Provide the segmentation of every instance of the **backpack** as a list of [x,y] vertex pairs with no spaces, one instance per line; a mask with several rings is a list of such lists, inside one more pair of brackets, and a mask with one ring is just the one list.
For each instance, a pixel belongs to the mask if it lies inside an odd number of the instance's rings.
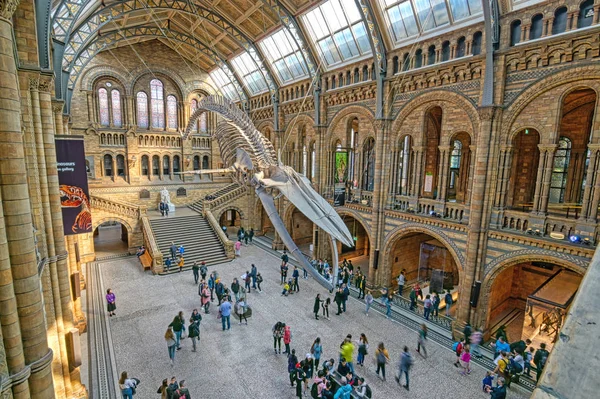
[[545,350],[543,350],[542,355],[540,359],[539,366],[540,370],[544,368],[548,357],[548,352]]
[[183,393],[182,394],[180,390],[177,390],[176,392],[178,396],[178,399],[187,399],[187,395]]
[[367,398],[372,398],[372,391],[370,386],[368,385],[366,385],[366,390],[365,394]]
[[514,359],[510,359],[509,366],[510,364],[510,372],[513,374],[518,374],[522,372],[523,370],[520,364],[515,361]]
[[377,355],[377,360],[378,364],[385,364],[387,359],[386,359],[385,355],[383,351],[379,351]]
[[319,384],[315,382],[312,386],[311,389],[311,393],[310,391],[311,396],[313,399],[317,399],[318,397],[318,386]]
[[453,345],[452,349],[457,353],[463,352],[462,351],[463,347],[462,342],[455,342]]

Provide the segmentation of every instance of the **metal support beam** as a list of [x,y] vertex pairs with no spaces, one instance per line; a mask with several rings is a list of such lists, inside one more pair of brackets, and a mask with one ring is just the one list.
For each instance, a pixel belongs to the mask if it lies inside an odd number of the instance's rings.
[[482,100],[480,105],[484,107],[493,105],[494,101],[494,64],[493,60],[494,46],[494,42],[497,37],[494,33],[498,26],[497,0],[482,0],[482,4],[484,19],[485,45],[486,56],[485,59],[485,72],[484,76]]

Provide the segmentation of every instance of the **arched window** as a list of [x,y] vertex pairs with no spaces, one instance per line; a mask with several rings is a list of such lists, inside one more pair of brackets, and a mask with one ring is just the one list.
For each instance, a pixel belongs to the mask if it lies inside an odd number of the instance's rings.
[[176,154],[173,158],[173,173],[176,174],[180,172],[180,157],[177,155]]
[[121,145],[125,145],[125,137],[122,133],[120,136],[120,143]]
[[373,191],[374,185],[375,159],[375,141],[371,136],[365,143],[363,147],[363,168],[362,185],[362,189],[366,191]]
[[455,52],[455,58],[459,58],[465,56],[466,41],[465,37],[460,37],[457,42],[457,44]]
[[121,102],[120,97],[120,93],[118,90],[114,89],[111,92],[112,109],[113,119],[113,125],[116,127],[121,127],[122,125]]
[[450,59],[450,43],[449,41],[445,41],[444,43],[443,41],[441,52],[441,60],[442,62],[447,61]]
[[204,155],[202,159],[202,169],[208,169],[210,168],[209,164],[210,164],[209,160],[209,156],[208,155]]
[[106,136],[103,132],[100,136],[100,144],[106,144]]
[[474,33],[473,37],[472,46],[472,54],[474,55],[478,55],[481,53],[482,39],[482,33],[478,31]]
[[199,118],[199,129],[201,133],[206,133],[208,129],[207,128],[207,114],[206,112],[202,112]]
[[395,74],[399,72],[399,61],[398,56],[394,56],[393,59],[393,74]]
[[116,158],[117,176],[125,177],[125,160],[123,155],[119,154]]
[[168,155],[164,155],[166,156],[163,156],[163,176],[171,174],[170,173],[170,158]]
[[571,140],[565,137],[560,137],[557,149],[554,156],[553,165],[549,195],[549,203],[560,203],[564,202],[564,196],[566,187],[571,148]]
[[401,142],[398,150],[397,159],[397,174],[396,183],[395,194],[408,195],[408,190],[409,168],[410,162],[411,140],[411,136],[405,136]]
[[142,176],[148,176],[149,174],[149,161],[148,156],[144,155],[141,158],[141,172]]
[[537,14],[531,18],[531,23],[529,40],[539,39],[542,35],[543,29],[543,15],[541,14]]
[[567,25],[567,8],[568,7],[564,6],[557,9],[554,14],[554,20],[552,26],[552,35],[557,34],[565,32]]
[[113,137],[112,134],[108,134],[107,137],[107,143],[108,145],[112,145],[113,144],[112,137]]
[[108,101],[108,96],[106,88],[100,88],[98,91],[99,110],[100,122],[101,126],[110,126],[109,114]]
[[148,115],[148,104],[147,97],[146,93],[142,92],[138,92],[136,98],[137,96],[137,123],[139,127],[147,129],[149,127],[148,122],[149,124]]
[[197,154],[193,159],[193,170],[200,170],[200,158]]
[[405,53],[403,57],[402,67],[402,71],[408,71],[410,68],[410,55],[409,53]]
[[454,189],[458,177],[460,173],[460,169],[462,152],[462,143],[458,140],[453,141],[453,147],[450,158],[450,169],[449,188]]
[[367,81],[368,79],[368,68],[365,64],[362,69],[362,79],[363,81]]
[[510,45],[513,46],[519,43],[521,38],[521,22],[520,20],[516,20],[511,23],[510,30]]
[[310,176],[311,180],[315,180],[315,173],[317,165],[316,164],[316,144],[314,141],[311,145],[310,156],[311,156],[311,160],[310,165],[311,165],[310,170]]
[[168,128],[173,129],[177,129],[177,101],[175,96],[171,95],[170,95],[168,96],[167,97],[167,112]]
[[415,53],[415,60],[414,62],[415,68],[420,68],[422,65],[422,58],[423,58],[421,49],[417,49]]
[[164,104],[163,95],[163,84],[159,79],[154,79],[150,82],[151,96],[151,107],[152,127],[157,128],[164,128],[165,126]]
[[435,63],[436,61],[436,50],[435,45],[431,45],[428,49],[427,61],[427,65],[431,65]]
[[308,176],[308,152],[306,144],[304,144],[302,148],[302,173],[304,176]]
[[113,167],[112,162],[113,164],[113,159],[111,155],[107,154],[105,155],[104,156],[103,160],[104,166],[103,164],[104,170],[104,176],[109,177],[113,176]]
[[594,12],[593,8],[594,4],[594,0],[586,0],[580,4],[580,10],[578,19],[577,28],[581,28],[591,26],[593,21]]
[[152,158],[152,173],[154,176],[158,176],[159,175],[160,165],[160,160],[158,155],[154,155]]

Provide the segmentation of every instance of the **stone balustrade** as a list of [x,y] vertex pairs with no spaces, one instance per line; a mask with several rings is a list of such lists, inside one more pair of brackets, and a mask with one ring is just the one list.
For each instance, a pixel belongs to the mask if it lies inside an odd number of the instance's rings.
[[143,241],[146,248],[152,259],[152,270],[153,274],[157,274],[162,272],[164,264],[163,259],[163,255],[159,249],[156,242],[148,217],[145,215],[141,217],[141,221],[143,237]]

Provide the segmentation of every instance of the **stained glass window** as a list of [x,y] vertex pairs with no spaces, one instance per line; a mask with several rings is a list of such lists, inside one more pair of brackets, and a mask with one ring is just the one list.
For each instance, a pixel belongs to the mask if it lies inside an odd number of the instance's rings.
[[148,108],[147,95],[143,92],[137,92],[137,120],[139,128],[148,128]]
[[100,88],[98,92],[99,103],[100,119],[100,124],[103,126],[109,126],[110,122],[109,121],[108,96],[106,88]]
[[[190,105],[190,115],[194,113],[196,110],[198,106],[198,102],[196,99],[192,99]],[[196,132],[197,128],[197,121],[196,119],[193,123],[191,131],[194,132]]]
[[175,97],[176,96],[170,95],[168,96],[167,97],[167,110],[168,128],[175,129],[177,128],[177,101]]
[[206,133],[207,131],[207,116],[206,112],[204,112],[200,115],[199,120],[199,128],[201,133]]
[[164,104],[163,95],[163,85],[161,81],[157,79],[153,79],[150,83],[151,95],[151,107],[152,127],[157,128],[164,128],[165,126]]
[[117,90],[112,90],[111,95],[112,105],[113,121],[113,125],[116,127],[121,127],[122,125],[121,105],[120,98],[120,92]]

